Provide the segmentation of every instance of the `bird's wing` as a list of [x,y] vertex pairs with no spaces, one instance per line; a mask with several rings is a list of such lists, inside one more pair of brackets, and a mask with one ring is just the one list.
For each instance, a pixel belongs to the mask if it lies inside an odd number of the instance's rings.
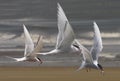
[[54,54],[58,54],[59,52],[59,50],[55,49],[54,50],[47,52],[41,53],[37,53],[35,54],[44,55]]
[[41,50],[43,46],[43,36],[39,36],[37,44],[33,51],[30,53],[30,55],[35,56],[37,55],[37,52],[41,51]]
[[[79,41],[75,39],[75,44],[76,42],[79,47],[81,51],[83,57],[83,61],[85,61],[87,63],[93,63],[93,60],[91,55],[88,49],[84,47],[80,42],[79,44]],[[82,65],[82,67],[83,67],[83,66]]]
[[62,8],[58,2],[58,15],[57,13],[58,17],[58,34],[57,38],[56,47],[55,49],[49,52],[41,53],[36,53],[39,54],[43,55],[54,54],[59,53],[59,50],[63,49],[64,51],[66,48],[70,48],[71,45],[75,37],[74,38],[74,33],[72,28],[71,25],[70,25],[68,20],[67,17],[66,17],[64,12]]
[[97,24],[95,23],[97,22],[92,23],[94,24],[94,43],[92,47],[90,52],[91,52],[93,60],[98,60],[98,57],[103,48],[102,41],[100,33],[100,31]]
[[25,47],[24,56],[29,56],[29,55],[34,49],[34,44],[31,37],[30,36],[30,35],[26,27],[24,26],[26,25],[23,25],[24,33],[25,38],[24,36],[25,40]]
[[12,59],[12,60],[17,62],[24,61],[27,59],[25,57],[19,58],[14,58],[9,56],[5,56],[8,58]]
[[58,30],[59,30],[57,39],[56,48],[60,48],[58,49],[63,48],[63,49],[69,47],[70,47],[75,37],[74,38],[74,33],[72,28],[63,10],[59,3],[58,4]]

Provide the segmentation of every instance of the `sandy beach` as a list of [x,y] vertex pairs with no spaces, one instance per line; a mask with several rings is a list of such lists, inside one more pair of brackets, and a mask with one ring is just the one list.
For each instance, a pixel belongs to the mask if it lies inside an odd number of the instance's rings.
[[[0,0],[0,81],[120,81],[120,0]],[[34,63],[35,62],[16,62],[5,56],[14,57],[23,57],[24,53],[24,38],[22,25],[25,24],[31,35],[34,42],[35,44],[39,35],[43,35],[44,37],[43,42],[44,40],[44,45],[42,50],[40,51],[42,52],[46,52],[51,50],[54,49],[56,42],[58,32],[57,23],[57,5],[58,1],[60,3],[67,16],[69,21],[73,28],[76,37],[79,41],[82,44],[90,50],[91,47],[93,43],[93,21],[96,21],[100,29],[103,41],[103,45],[104,47],[100,55],[99,62],[104,68],[105,72],[102,76],[99,70],[93,70],[93,68],[90,72],[86,72],[86,69],[76,72],[76,69],[80,66],[81,62],[81,57],[77,55],[73,54],[69,54],[53,55],[47,55],[45,56],[41,55],[37,56],[39,57],[43,60],[43,64],[39,64],[38,62]]]
[[120,68],[106,68],[104,69],[105,71],[104,75],[101,75],[100,71],[96,70],[91,70],[90,72],[86,72],[86,71],[84,68],[83,70],[76,72],[75,70],[77,69],[74,67],[0,67],[0,80],[3,81],[89,81],[87,80],[92,81],[119,81],[120,79],[119,74],[120,76]]

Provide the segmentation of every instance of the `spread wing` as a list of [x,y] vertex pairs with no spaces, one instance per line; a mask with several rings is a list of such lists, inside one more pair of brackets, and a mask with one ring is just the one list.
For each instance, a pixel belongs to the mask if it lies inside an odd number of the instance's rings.
[[97,24],[95,23],[97,22],[92,23],[94,24],[94,43],[91,49],[91,52],[93,60],[98,60],[98,57],[103,48],[102,41],[100,33],[100,31]]
[[75,40],[75,42],[79,47],[79,48],[81,51],[83,57],[83,61],[85,61],[87,63],[92,63],[93,61],[92,57],[89,50],[86,48],[80,43],[79,42],[78,40]]
[[26,25],[23,25],[24,33],[25,43],[25,47],[24,56],[28,56],[34,49],[34,44],[31,37],[30,36],[30,35],[26,27],[24,26]]
[[31,54],[30,52],[30,55],[34,56],[38,55],[36,53],[41,51],[41,50],[43,46],[43,36],[39,36],[38,41],[36,46],[32,52]]
[[74,38],[74,33],[72,28],[63,10],[59,3],[58,4],[58,30],[59,30],[57,39],[56,48],[60,48],[58,49],[63,48],[64,49],[70,47],[75,37]]

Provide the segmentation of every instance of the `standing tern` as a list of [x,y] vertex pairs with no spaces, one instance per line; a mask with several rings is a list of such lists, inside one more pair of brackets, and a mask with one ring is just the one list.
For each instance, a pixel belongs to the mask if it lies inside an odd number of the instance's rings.
[[100,33],[100,31],[97,24],[95,23],[97,22],[93,22],[94,26],[93,25],[94,29],[94,43],[90,51],[87,49],[76,40],[75,40],[77,44],[78,44],[80,49],[83,56],[82,64],[81,65],[77,71],[80,70],[85,67],[85,69],[86,67],[88,71],[90,68],[99,69],[100,69],[102,73],[104,72],[103,67],[98,63],[98,59],[99,55],[103,48],[102,41]]
[[66,53],[78,53],[79,55],[79,48],[77,48],[77,47],[73,45],[73,41],[75,40],[75,36],[72,28],[63,10],[59,3],[58,4],[58,15],[57,13],[58,19],[58,33],[56,45],[55,49],[49,52],[43,53],[38,53],[36,54],[48,55],[46,54],[51,54]]
[[9,57],[15,60],[16,62],[25,61],[34,62],[38,61],[38,62],[42,63],[42,60],[39,58],[38,58],[36,53],[40,51],[42,47],[42,38],[44,37],[41,37],[43,36],[39,37],[36,47],[34,49],[34,44],[31,37],[30,36],[30,35],[26,27],[25,26],[24,24],[23,26],[25,39],[25,46],[24,57],[21,58],[17,58]]

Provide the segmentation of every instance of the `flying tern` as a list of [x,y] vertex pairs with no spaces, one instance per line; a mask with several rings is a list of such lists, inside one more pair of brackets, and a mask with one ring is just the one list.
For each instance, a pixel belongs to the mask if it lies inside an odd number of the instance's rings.
[[98,63],[98,59],[99,55],[103,48],[102,41],[100,33],[100,31],[97,24],[95,23],[97,22],[93,22],[94,26],[93,25],[94,29],[94,42],[92,47],[90,51],[81,44],[77,41],[79,40],[75,40],[78,45],[79,45],[79,49],[80,49],[83,56],[82,64],[81,65],[77,71],[80,70],[85,67],[85,69],[86,67],[88,71],[90,68],[99,69],[100,69],[103,74],[104,70],[102,66]]
[[43,37],[41,36],[39,37],[36,47],[34,47],[34,44],[30,35],[26,27],[25,26],[24,24],[23,26],[24,32],[25,44],[24,57],[20,58],[16,58],[10,57],[8,58],[11,58],[17,62],[24,61],[34,62],[38,61],[38,62],[42,63],[42,60],[39,58],[38,58],[36,53],[40,51],[42,47],[42,41]]
[[55,49],[49,52],[43,53],[38,53],[36,54],[48,55],[46,54],[51,54],[66,53],[78,53],[79,55],[79,48],[73,45],[73,41],[75,40],[75,36],[72,28],[63,10],[59,3],[58,4],[58,15],[57,13],[58,19],[58,25],[57,23],[58,27],[58,33],[56,45]]

